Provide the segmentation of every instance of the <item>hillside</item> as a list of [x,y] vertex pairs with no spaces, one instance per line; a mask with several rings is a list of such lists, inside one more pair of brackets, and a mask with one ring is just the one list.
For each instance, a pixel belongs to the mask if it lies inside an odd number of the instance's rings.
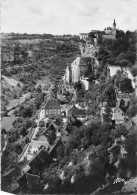
[[34,35],[6,35],[2,34],[2,51],[1,49],[2,56],[2,61],[1,65],[2,69],[2,109],[4,110],[6,105],[8,105],[8,101],[13,99],[19,96],[24,93],[31,92],[33,93],[38,85],[37,83],[50,83],[48,84],[54,83],[60,79],[63,76],[66,66],[73,61],[76,56],[80,54],[79,45],[79,39],[71,36],[68,40],[64,37],[49,36],[49,37]]
[[4,76],[1,77],[2,81],[1,85],[2,89],[1,94],[1,100],[2,110],[5,110],[5,106],[8,106],[10,100],[12,100],[20,96],[21,88],[22,90],[23,85],[22,83],[12,78]]
[[[85,56],[93,54],[98,62],[94,64],[93,70],[89,69],[89,87],[87,91],[83,86],[81,81],[73,83],[70,80],[69,84],[63,82],[61,78],[64,74],[65,69],[79,54],[78,43],[72,46],[71,40],[65,41],[62,39],[57,42],[52,38],[50,39],[51,43],[47,46],[37,44],[38,49],[50,47],[47,58],[44,49],[39,50],[41,57],[26,65],[20,62],[20,65],[15,63],[11,70],[7,69],[13,64],[6,64],[6,68],[2,71],[6,75],[13,75],[23,84],[22,89],[22,93],[30,92],[32,96],[24,105],[20,105],[16,112],[17,118],[13,123],[13,128],[8,137],[8,146],[2,157],[2,173],[4,178],[2,187],[8,191],[12,190],[12,185],[17,184],[21,189],[21,193],[55,194],[100,194],[109,194],[121,192],[122,188],[124,193],[129,188],[124,186],[126,181],[128,185],[129,179],[137,177],[137,169],[136,165],[137,159],[137,132],[136,130],[137,100],[131,80],[123,71],[124,67],[132,68],[135,63],[135,46],[133,42],[134,38],[133,34],[129,35],[125,34],[115,40],[102,40],[98,45],[98,50],[95,50],[94,44],[92,46],[94,49],[89,52],[86,43],[82,42],[85,48]],[[15,166],[19,168],[16,175],[17,180],[8,181],[9,188],[5,185],[5,173]],[[123,70],[113,75],[109,75],[108,66],[119,67]],[[59,101],[58,95],[62,96],[66,101]],[[133,56],[129,51],[133,49]],[[55,55],[51,56],[51,50]],[[54,40],[56,45],[53,49]],[[5,80],[9,81],[7,76]],[[75,73],[79,72],[78,68]],[[13,159],[15,163],[12,163]]]
[[27,36],[23,37],[20,35],[16,36],[18,35],[10,37],[6,36],[2,39],[2,68],[6,68],[10,66],[16,65],[20,65],[26,63],[33,63],[39,60],[59,54],[75,52],[79,52],[79,39],[74,37],[67,39],[63,37],[58,37],[47,38],[36,36]]

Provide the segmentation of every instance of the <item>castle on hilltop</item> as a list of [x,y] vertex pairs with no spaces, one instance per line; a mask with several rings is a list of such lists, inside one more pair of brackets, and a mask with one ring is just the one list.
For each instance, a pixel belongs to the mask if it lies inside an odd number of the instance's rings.
[[[106,27],[104,30],[104,31],[106,33],[102,34],[103,39],[116,39],[116,23],[114,18],[113,27]],[[80,39],[87,41],[89,38],[89,33],[80,33],[79,35]],[[96,33],[96,31],[94,30],[90,32],[95,32],[95,34],[95,35],[99,33]]]
[[116,39],[116,23],[114,18],[113,27],[114,28],[108,27],[104,29],[105,33],[105,34],[101,36],[105,39]]

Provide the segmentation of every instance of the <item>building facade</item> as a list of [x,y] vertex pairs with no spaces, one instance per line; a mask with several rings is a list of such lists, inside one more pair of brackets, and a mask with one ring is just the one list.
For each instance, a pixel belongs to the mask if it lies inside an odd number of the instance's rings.
[[88,38],[88,33],[80,33],[79,37],[81,38],[79,39],[87,40]]
[[88,90],[89,88],[89,82],[87,77],[85,77],[81,76],[80,79],[80,80],[84,86],[85,90]]
[[48,117],[53,116],[61,115],[61,107],[60,102],[56,99],[50,99],[45,106],[45,117],[48,116]]
[[114,18],[113,27],[108,27],[104,29],[105,33],[105,34],[101,36],[105,39],[116,39],[116,23]]
[[92,61],[91,57],[78,57],[72,62],[71,67],[72,79],[72,83],[76,83],[76,82],[80,81],[80,77],[83,76],[85,76],[90,69],[92,70]]
[[65,71],[64,79],[66,83],[70,83],[71,81],[71,67],[69,66],[68,65]]

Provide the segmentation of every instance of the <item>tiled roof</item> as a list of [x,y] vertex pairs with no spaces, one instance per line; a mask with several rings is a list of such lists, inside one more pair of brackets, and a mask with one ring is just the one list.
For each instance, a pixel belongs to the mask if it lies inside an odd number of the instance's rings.
[[88,33],[80,33],[80,35],[88,35]]
[[28,162],[29,165],[32,169],[32,167],[39,170],[40,168],[41,170],[41,165],[45,163],[46,162],[48,158],[47,153],[45,150],[40,150],[39,153]]
[[112,30],[112,28],[111,27],[107,27],[107,30]]
[[127,102],[122,99],[120,101],[119,107],[125,114],[128,108],[129,108],[129,104],[130,104],[128,100]]
[[55,108],[59,109],[62,107],[60,107],[60,103],[59,100],[55,99],[50,99],[45,106],[45,109],[50,109],[48,108],[55,109]]
[[48,132],[54,130],[52,129],[57,130],[55,129],[59,127],[55,124],[53,123],[51,123],[49,127],[44,130],[40,135],[41,136],[42,135],[46,136],[46,135]]
[[73,107],[71,111],[72,115],[72,116],[77,117],[86,117],[86,113],[85,110],[76,108],[77,107]]
[[91,64],[91,57],[77,57],[72,63],[72,65],[85,66],[89,64],[90,62]]

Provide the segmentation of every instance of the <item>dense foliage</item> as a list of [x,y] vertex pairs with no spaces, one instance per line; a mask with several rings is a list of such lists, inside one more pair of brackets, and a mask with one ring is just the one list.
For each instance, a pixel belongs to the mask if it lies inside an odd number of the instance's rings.
[[101,46],[97,57],[100,62],[103,65],[102,70],[106,63],[107,64],[114,65],[124,67],[131,67],[134,65],[136,58],[136,52],[135,41],[135,37],[134,33],[128,31],[125,33],[122,31],[117,30],[117,39],[115,40],[102,40]]

